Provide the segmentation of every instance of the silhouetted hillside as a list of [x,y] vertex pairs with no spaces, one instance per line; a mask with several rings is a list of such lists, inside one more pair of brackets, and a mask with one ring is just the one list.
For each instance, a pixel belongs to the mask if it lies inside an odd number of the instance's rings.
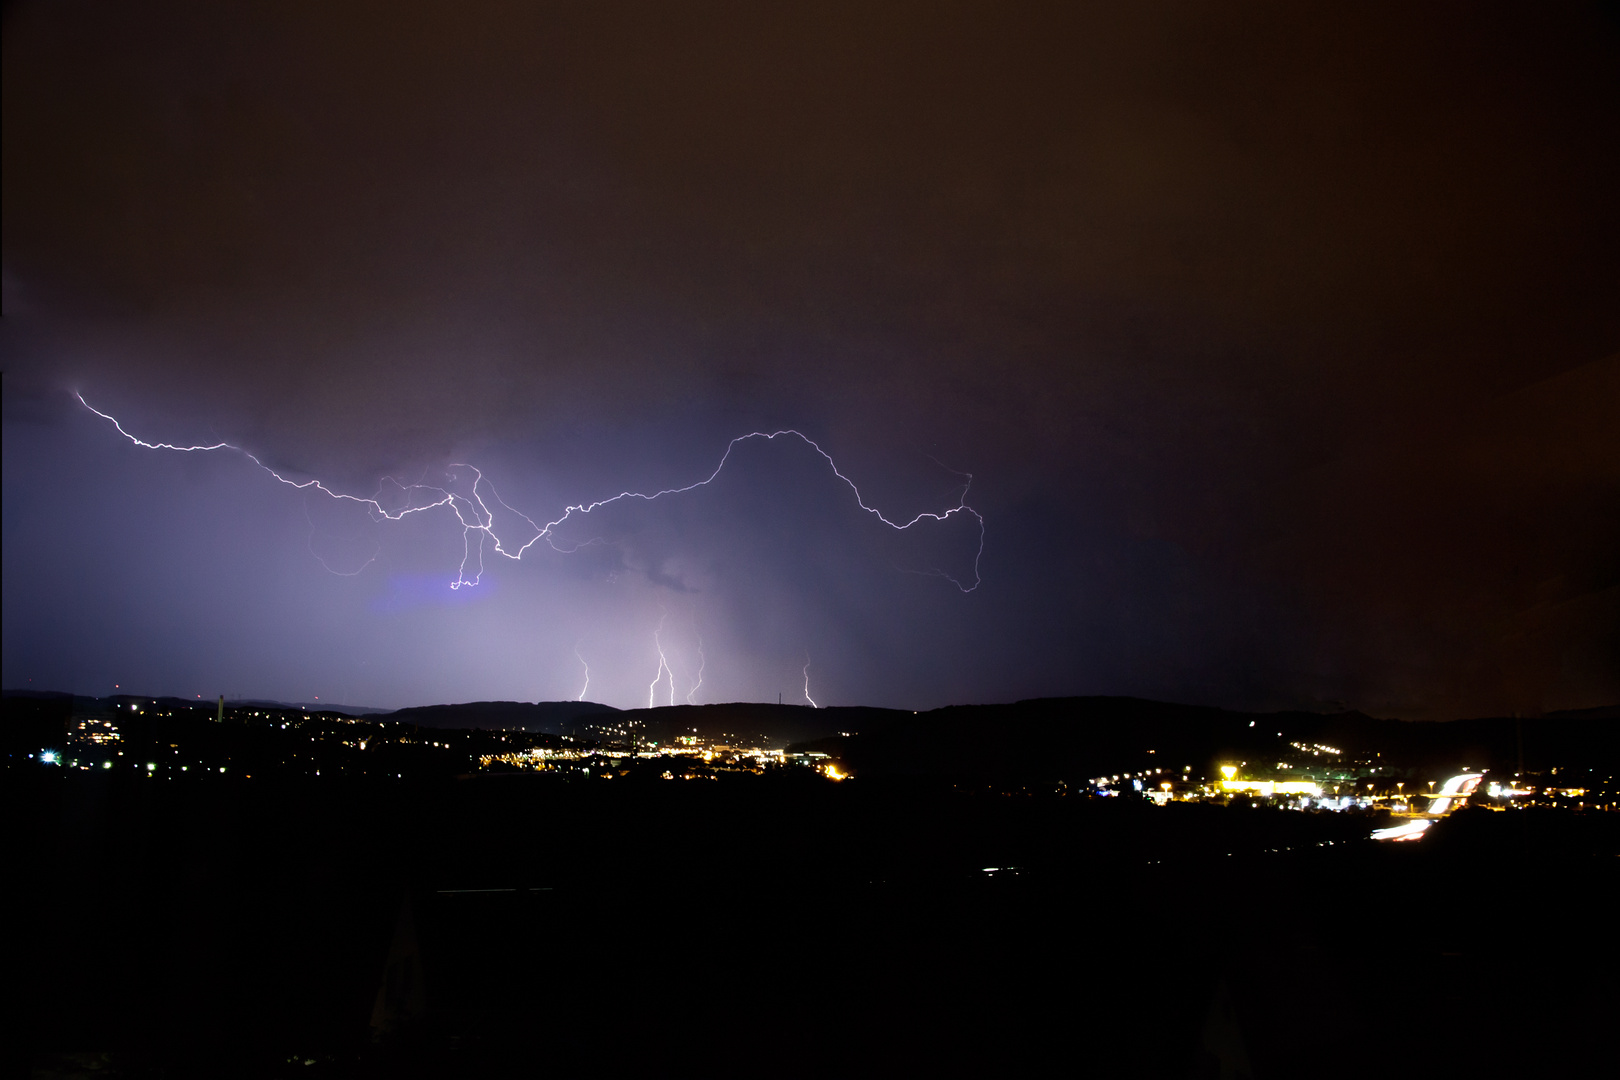
[[638,741],[667,744],[683,736],[696,736],[705,741],[780,749],[794,743],[885,727],[912,713],[865,707],[834,707],[815,709],[804,706],[755,703],[728,703],[691,706],[683,705],[626,711],[607,718],[588,718],[569,734],[589,735],[598,734],[610,735],[615,731],[633,731]]
[[1119,697],[1033,699],[1008,705],[956,706],[921,714],[878,712],[852,736],[818,741],[816,747],[843,759],[861,775],[934,775],[998,783],[1081,782],[1088,777],[1152,767],[1209,774],[1219,761],[1266,761],[1298,744],[1333,746],[1348,759],[1382,760],[1389,766],[1512,770],[1517,764],[1521,742],[1526,768],[1541,769],[1569,763],[1603,771],[1620,763],[1620,723],[1600,717],[1522,719],[1491,718],[1432,723],[1379,719],[1356,712],[1323,715],[1299,712],[1256,714]]
[[591,702],[531,702],[487,701],[406,708],[379,716],[374,719],[436,728],[457,729],[518,730],[558,734],[570,731],[572,726],[584,717],[617,713],[613,707]]

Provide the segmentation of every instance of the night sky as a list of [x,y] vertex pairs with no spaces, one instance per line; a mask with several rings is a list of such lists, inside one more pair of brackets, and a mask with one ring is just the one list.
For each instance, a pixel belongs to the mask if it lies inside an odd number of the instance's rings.
[[[1124,694],[1241,708],[1349,708],[1419,719],[1587,707],[1620,701],[1620,19],[1603,4],[818,4],[19,4],[6,7],[3,44],[4,686],[267,698],[386,707],[485,699],[550,700],[587,697],[625,708],[659,701],[806,700],[827,704],[921,708],[1049,695]],[[494,531],[519,545],[573,504],[704,480],[737,435],[791,428],[816,441],[871,506],[898,523],[967,503],[985,523],[964,512],[898,532],[864,511],[824,459],[794,437],[742,442],[707,488],[577,515],[513,562],[485,542],[481,583],[456,589],[464,532],[449,507],[378,523],[362,506],[281,484],[240,454],[141,450],[78,403],[74,391],[148,442],[237,444],[286,477],[370,497],[386,476],[466,494],[469,462],[501,496]]]

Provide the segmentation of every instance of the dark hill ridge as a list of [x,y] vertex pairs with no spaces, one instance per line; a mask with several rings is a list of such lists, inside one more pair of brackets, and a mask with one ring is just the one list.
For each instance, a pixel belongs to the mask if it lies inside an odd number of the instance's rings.
[[[794,744],[834,753],[860,775],[931,775],[1014,783],[1081,782],[1091,777],[1154,768],[1208,775],[1217,763],[1229,761],[1274,762],[1291,751],[1290,743],[1328,745],[1344,751],[1344,758],[1395,769],[1482,769],[1513,772],[1521,757],[1530,772],[1569,767],[1608,773],[1620,767],[1620,708],[1602,707],[1529,718],[1480,718],[1442,722],[1385,721],[1356,712],[1329,714],[1286,712],[1258,714],[1121,697],[1076,697],[942,708],[923,713],[860,707],[823,708],[744,703],[620,710],[592,702],[480,702],[412,708],[363,717],[364,721],[448,729],[547,733],[612,743],[633,736],[639,745],[669,745],[691,734],[705,742],[782,749]],[[60,732],[70,715],[115,714],[132,703],[212,718],[214,701],[126,696],[97,699],[39,691],[6,691],[7,739],[38,740],[21,729]]]
[[[94,710],[106,704],[126,704],[155,705],[164,709],[216,709],[217,698],[158,696],[135,694],[115,694],[100,698],[63,692],[26,689],[7,689],[3,697],[60,703],[70,709]],[[347,716],[377,716],[392,711],[384,708],[316,702],[292,702],[269,699],[237,698],[226,696],[227,709],[258,709],[283,712],[299,711]]]
[[1542,718],[1549,719],[1574,720],[1620,720],[1620,704],[1588,708],[1556,711],[1545,713]]
[[1522,737],[1526,768],[1535,771],[1563,764],[1602,769],[1620,766],[1620,726],[1611,707],[1530,719],[1482,718],[1441,722],[1415,722],[1373,718],[1359,712],[1320,714],[1295,711],[1259,714],[1122,697],[1075,697],[944,708],[923,712],[856,707],[812,708],[771,704],[738,703],[623,710],[579,702],[536,703],[488,702],[403,710],[377,719],[436,727],[523,729],[618,743],[632,734],[639,744],[669,745],[683,735],[741,746],[814,748],[835,754],[862,775],[942,775],[1002,782],[1080,782],[1092,776],[1154,768],[1208,775],[1219,761],[1273,761],[1294,743],[1334,746],[1349,760],[1361,759],[1395,768],[1514,770]]
[[824,744],[864,775],[907,774],[985,778],[998,782],[1082,781],[1091,776],[1153,768],[1209,774],[1219,761],[1274,761],[1297,744],[1333,746],[1348,760],[1360,759],[1394,768],[1489,769],[1511,772],[1517,765],[1521,740],[1526,768],[1535,771],[1567,764],[1604,771],[1620,766],[1620,722],[1601,716],[1528,719],[1488,718],[1442,722],[1382,720],[1357,712],[1326,714],[1287,712],[1256,714],[1119,697],[1033,699],[1008,705],[956,706],[919,714],[886,714],[882,723]]
[[372,717],[377,720],[445,729],[517,730],[570,735],[574,726],[587,717],[613,715],[619,713],[614,707],[591,702],[540,702],[484,701],[467,703],[412,707]]
[[815,708],[761,703],[732,703],[664,706],[651,709],[620,710],[592,702],[477,702],[409,708],[369,719],[445,729],[523,730],[618,742],[632,734],[639,743],[667,744],[682,736],[695,735],[707,742],[730,742],[736,745],[781,748],[793,743],[858,731],[910,713],[862,707]]
[[[227,708],[264,709],[275,711],[299,710],[351,716],[378,716],[392,711],[377,707],[321,702],[286,702],[270,699],[234,699],[227,696],[226,701]],[[196,703],[207,704],[206,700]]]
[[665,745],[682,736],[696,736],[706,742],[783,750],[792,744],[863,731],[884,729],[913,713],[866,707],[830,707],[817,709],[804,706],[763,703],[728,703],[707,705],[682,705],[626,711],[605,719],[608,724],[590,724],[570,734],[592,734],[591,728],[602,729],[607,738],[628,728],[640,742],[650,741]]
[[1216,761],[1273,758],[1291,742],[1325,743],[1346,751],[1348,757],[1384,741],[1383,724],[1402,726],[1400,721],[1380,721],[1357,712],[1323,715],[1295,712],[1256,714],[1122,697],[1031,699],[1007,705],[952,706],[926,713],[904,714],[840,741],[839,755],[862,775],[889,774],[943,775],[1005,783],[1063,781],[1076,785],[1095,775],[1159,768],[1178,775],[1188,766],[1196,776],[1208,773]]

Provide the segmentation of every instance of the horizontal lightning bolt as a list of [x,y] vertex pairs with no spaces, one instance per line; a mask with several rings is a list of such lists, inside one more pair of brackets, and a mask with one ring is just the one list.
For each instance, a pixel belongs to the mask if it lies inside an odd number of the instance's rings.
[[[317,479],[296,480],[283,476],[245,448],[225,441],[187,446],[142,440],[123,428],[118,419],[90,405],[80,393],[74,395],[86,409],[112,424],[119,434],[140,448],[186,452],[232,451],[244,457],[279,482],[299,490],[317,490],[336,500],[364,505],[375,519],[398,521],[412,514],[447,506],[455,513],[463,529],[464,555],[453,589],[480,583],[484,540],[487,535],[496,552],[517,561],[541,538],[556,551],[568,554],[578,547],[558,547],[554,530],[568,521],[625,500],[653,501],[698,490],[714,482],[722,473],[736,447],[753,439],[771,442],[784,437],[801,440],[825,461],[831,472],[851,490],[857,507],[895,531],[905,531],[925,521],[944,522],[961,514],[975,519],[979,535],[971,584],[938,569],[927,572],[946,579],[964,593],[976,591],[982,580],[979,569],[984,549],[985,519],[966,502],[973,478],[971,473],[959,473],[965,479],[956,505],[939,512],[923,512],[906,521],[893,520],[865,502],[856,484],[840,470],[832,457],[816,442],[796,429],[749,433],[732,438],[710,476],[687,485],[662,489],[651,493],[624,491],[610,497],[566,507],[558,518],[543,525],[504,502],[478,468],[457,462],[446,467],[453,479],[461,479],[456,470],[467,470],[473,477],[469,496],[423,482],[404,484],[387,477],[372,497],[358,496],[333,490]],[[497,504],[529,523],[535,532],[525,543],[509,550],[494,530],[494,515],[480,488]],[[406,498],[404,508],[391,511],[380,501],[385,484],[394,484]],[[473,555],[471,537],[478,532],[478,569],[469,580],[466,572]],[[418,494],[425,495],[425,501],[417,502]]]

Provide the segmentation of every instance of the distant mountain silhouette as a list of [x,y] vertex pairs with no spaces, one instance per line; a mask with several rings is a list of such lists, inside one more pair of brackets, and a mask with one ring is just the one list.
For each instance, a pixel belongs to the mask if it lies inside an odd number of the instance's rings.
[[[1124,697],[1075,697],[947,707],[924,712],[858,707],[815,708],[764,703],[734,703],[621,710],[594,702],[475,702],[416,707],[383,713],[346,707],[235,700],[227,706],[362,715],[370,721],[446,729],[521,730],[612,743],[634,739],[639,747],[668,746],[689,735],[707,744],[812,749],[833,754],[860,776],[923,775],[1016,784],[1079,783],[1098,776],[1160,768],[1170,775],[1207,773],[1218,762],[1274,762],[1295,743],[1332,745],[1348,758],[1400,768],[1431,766],[1513,771],[1521,757],[1529,770],[1565,763],[1601,771],[1620,767],[1620,706],[1563,711],[1536,718],[1487,717],[1435,723],[1373,718],[1359,712],[1324,714],[1302,712],[1250,713]],[[214,700],[120,695],[100,699],[30,689],[5,691],[8,720],[25,727],[24,714],[53,726],[77,712],[116,710],[132,703],[160,703],[165,709],[214,711]]]
[[530,703],[506,701],[485,701],[406,708],[370,718],[379,721],[406,723],[429,727],[455,729],[514,730],[557,733],[569,733],[582,718],[619,712],[614,707],[591,702],[563,701]]
[[853,732],[910,713],[858,707],[814,709],[803,706],[751,703],[665,706],[651,709],[622,710],[592,702],[476,702],[409,708],[369,719],[439,728],[532,731],[614,741],[632,736],[640,743],[667,744],[684,735],[697,735],[710,742],[733,742],[740,746],[784,747],[790,743]]
[[[741,702],[703,705],[681,705],[625,711],[610,718],[613,729],[633,733],[638,742],[670,743],[683,736],[696,736],[708,742],[784,749],[790,744],[883,727],[913,713],[866,707],[815,707]],[[587,722],[568,734],[587,735],[604,724]]]
[[258,708],[274,710],[294,710],[315,711],[355,716],[376,716],[390,712],[388,709],[326,702],[284,702],[271,699],[235,699],[226,697],[227,708]]
[[1385,764],[1461,766],[1512,770],[1521,734],[1529,767],[1542,760],[1581,760],[1595,766],[1620,759],[1620,725],[1612,721],[1613,708],[1557,714],[1535,719],[1489,718],[1436,722],[1378,719],[1355,711],[1327,714],[1300,712],[1252,713],[1123,697],[1038,698],[1009,704],[954,706],[924,712],[858,707],[821,708],[757,703],[735,703],[622,710],[588,702],[481,702],[408,709],[370,719],[442,728],[522,729],[616,743],[633,737],[639,745],[670,745],[689,734],[709,743],[817,750],[834,754],[861,775],[928,775],[1006,783],[1082,782],[1091,777],[1157,767],[1171,774],[1207,772],[1218,761],[1273,761],[1293,743],[1330,745],[1349,758],[1385,756]]
[[844,730],[855,734],[807,741],[799,747],[832,753],[861,776],[935,776],[970,782],[1042,784],[1063,781],[1074,784],[1099,776],[1161,767],[1171,777],[1190,766],[1192,774],[1210,773],[1217,762],[1269,762],[1291,751],[1291,743],[1332,746],[1346,757],[1401,768],[1428,765],[1513,770],[1521,740],[1527,768],[1576,761],[1598,770],[1620,766],[1620,727],[1605,708],[1530,720],[1491,718],[1438,722],[1382,720],[1357,712],[1318,714],[1301,712],[1247,713],[1121,697],[1033,699],[1005,705],[955,706],[918,714],[876,711]]
[[1594,720],[1620,720],[1620,704],[1581,709],[1552,711],[1544,714],[1543,719]]

